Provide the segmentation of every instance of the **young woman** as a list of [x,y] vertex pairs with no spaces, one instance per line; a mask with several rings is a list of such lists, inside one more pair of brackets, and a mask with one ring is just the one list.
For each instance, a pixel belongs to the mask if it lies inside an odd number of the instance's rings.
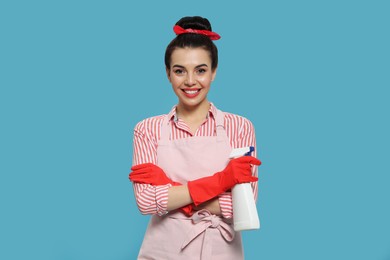
[[147,229],[139,254],[138,259],[235,259],[243,259],[243,253],[240,233],[235,233],[232,227],[232,202],[230,189],[237,183],[252,182],[254,196],[257,197],[257,167],[261,162],[251,155],[229,160],[231,149],[255,145],[254,129],[252,123],[244,117],[220,111],[206,98],[216,74],[218,62],[218,50],[212,41],[221,38],[212,29],[208,20],[201,17],[184,17],[178,21],[174,27],[174,31],[177,35],[167,47],[165,55],[166,74],[178,99],[178,103],[168,114],[145,119],[137,124],[134,131],[134,152],[132,172],[129,177],[133,181],[137,204],[141,213],[153,215]]

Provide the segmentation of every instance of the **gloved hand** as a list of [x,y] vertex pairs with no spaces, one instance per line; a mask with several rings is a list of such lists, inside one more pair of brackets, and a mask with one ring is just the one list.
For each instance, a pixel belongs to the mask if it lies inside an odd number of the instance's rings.
[[252,176],[251,165],[261,165],[261,161],[251,156],[243,156],[241,157],[230,160],[228,164],[224,170],[213,175],[188,182],[187,184],[191,198],[196,206],[215,197],[216,196],[232,188],[237,184],[257,181],[259,178]]
[[[154,164],[150,163],[145,163],[143,164],[136,165],[131,168],[132,171],[129,175],[130,181],[138,183],[148,184],[155,185],[160,185],[171,184],[174,186],[178,186],[182,184],[173,181],[167,177],[165,173],[161,168]],[[193,204],[190,204],[179,209],[188,216],[192,216],[193,212]]]
[[155,185],[163,185],[167,184],[180,185],[179,183],[174,182],[169,178],[167,177],[165,173],[161,168],[154,164],[150,163],[146,163],[142,164],[136,165],[131,168],[132,172],[129,175],[129,177],[130,181],[139,183]]

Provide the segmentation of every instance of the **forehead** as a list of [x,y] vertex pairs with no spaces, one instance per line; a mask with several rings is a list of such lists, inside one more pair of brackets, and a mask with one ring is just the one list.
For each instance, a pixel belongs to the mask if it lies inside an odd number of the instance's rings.
[[209,53],[209,52],[202,48],[177,48],[172,52],[171,59],[171,64],[172,66],[176,65],[187,66],[196,66],[200,64],[205,64],[211,67],[211,59]]

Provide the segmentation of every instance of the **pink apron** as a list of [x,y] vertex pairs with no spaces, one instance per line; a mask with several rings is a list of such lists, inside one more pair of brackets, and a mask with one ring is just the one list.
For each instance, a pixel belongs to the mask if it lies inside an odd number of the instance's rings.
[[[231,221],[212,214],[206,210],[197,211],[192,217],[187,217],[179,211],[172,211],[164,216],[153,215],[148,225],[138,258],[142,260],[174,260],[178,259],[195,260],[239,260],[244,258],[240,233],[234,233]],[[216,172],[223,170],[227,164],[231,148],[224,126],[224,113],[218,110],[216,116],[216,136],[196,136],[175,140],[170,140],[170,127],[168,117],[163,120],[160,139],[157,150],[157,163],[173,181],[179,182],[184,184],[188,181],[211,175]]]

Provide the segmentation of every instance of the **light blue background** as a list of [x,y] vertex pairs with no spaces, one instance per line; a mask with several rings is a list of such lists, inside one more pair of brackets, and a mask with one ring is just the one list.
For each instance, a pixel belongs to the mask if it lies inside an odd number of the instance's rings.
[[220,52],[219,71],[209,97],[219,108],[245,116],[255,124],[261,161],[258,206],[262,226],[259,231],[244,232],[244,243],[247,259],[369,259],[381,260],[390,259],[390,245],[389,88],[390,56],[389,47],[390,1],[302,1],[141,1],[38,1],[1,1],[0,6],[0,149],[1,155],[0,172],[0,259],[135,259],[142,240],[148,219],[137,211],[131,186],[127,179],[132,156],[132,128],[143,118],[167,112],[177,102],[164,73],[163,54],[166,46],[173,37],[172,26],[181,16],[198,15],[208,17],[222,38],[217,44]]

